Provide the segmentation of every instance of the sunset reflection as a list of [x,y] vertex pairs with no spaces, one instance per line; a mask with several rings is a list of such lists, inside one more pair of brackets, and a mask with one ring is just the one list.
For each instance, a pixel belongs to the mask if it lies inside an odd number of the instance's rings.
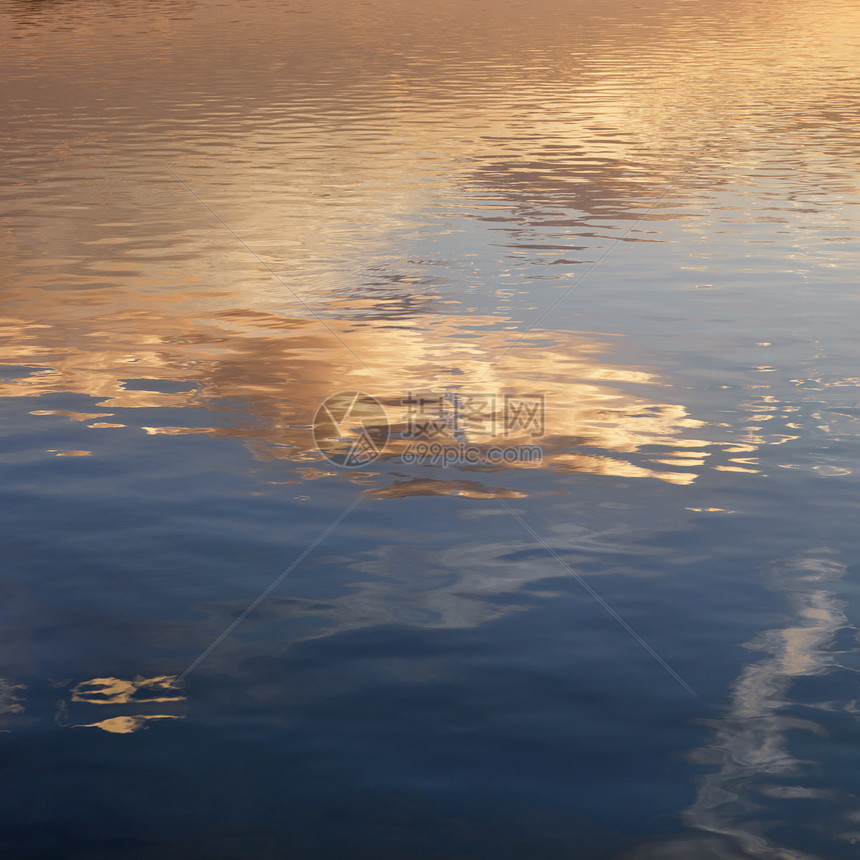
[[[0,737],[10,791],[0,843],[14,857],[398,858],[716,860],[810,860],[851,855],[860,839],[860,700],[853,692],[860,663],[853,584],[860,474],[860,381],[857,324],[860,7],[856,0],[640,0],[610,4],[596,0],[252,0],[0,0],[0,42],[6,98],[0,110],[0,503],[0,654]],[[437,403],[436,419],[412,407]]]
[[[128,734],[148,728],[153,721],[185,719],[184,713],[151,713],[152,707],[144,707],[144,712],[132,714],[125,713],[117,714],[116,710],[127,710],[127,706],[163,706],[170,702],[175,706],[186,701],[186,696],[177,684],[177,676],[161,676],[146,678],[139,676],[131,680],[109,677],[102,677],[80,682],[70,688],[68,697],[58,701],[55,722],[61,726],[75,728],[96,728],[112,734]],[[100,711],[107,711],[110,715],[99,714],[100,719],[89,722],[76,722],[77,719],[91,718],[96,714],[90,709],[82,706],[95,706]],[[67,685],[63,683],[53,685],[61,688]]]
[[[116,335],[98,331],[85,348],[55,341],[48,333],[29,338],[23,330],[18,340],[28,341],[26,351],[8,353],[7,362],[37,368],[0,386],[0,395],[36,397],[58,391],[81,393],[93,399],[93,412],[33,409],[34,414],[85,422],[96,431],[106,432],[134,420],[129,410],[168,407],[175,411],[177,423],[137,425],[149,434],[230,436],[245,439],[256,456],[307,465],[323,461],[308,430],[318,406],[332,393],[345,387],[369,392],[384,404],[393,430],[402,429],[403,401],[410,392],[467,392],[471,390],[518,394],[537,390],[546,398],[546,425],[540,443],[545,452],[541,466],[556,471],[653,478],[683,485],[695,479],[713,445],[702,437],[702,425],[680,405],[664,402],[660,379],[649,373],[600,363],[607,344],[591,335],[554,335],[550,344],[543,333],[527,336],[497,364],[492,363],[508,343],[509,335],[497,330],[503,319],[470,316],[468,333],[458,318],[424,315],[418,320],[394,326],[366,321],[359,326],[331,319],[329,327],[373,369],[373,375],[350,366],[349,351],[311,321],[256,314],[252,320],[257,334],[235,332],[236,313],[227,311],[206,325],[178,322],[185,336],[180,339],[175,318],[149,319],[141,332],[118,326]],[[244,423],[218,423],[224,401],[240,402],[248,417]],[[182,425],[183,407],[205,407],[210,423],[202,426]],[[499,436],[473,440],[480,445],[534,441],[528,434]],[[396,459],[407,442],[393,437],[382,461]],[[181,383],[176,390],[159,391],[160,379]],[[634,386],[640,391],[654,391],[653,399],[628,390]],[[62,337],[61,329],[42,325]]]

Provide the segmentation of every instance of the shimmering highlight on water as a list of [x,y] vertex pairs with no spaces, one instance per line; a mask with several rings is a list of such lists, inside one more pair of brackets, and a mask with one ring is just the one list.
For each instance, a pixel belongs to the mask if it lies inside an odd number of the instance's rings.
[[[248,2],[1,0],[0,384],[3,604],[0,717],[10,799],[0,823],[0,844],[10,857],[581,858],[851,858],[858,848],[857,543],[860,389],[857,318],[860,7],[846,0],[820,2],[503,0],[417,5],[404,0]],[[411,463],[406,401],[440,396],[484,401],[456,441],[485,456],[499,446],[540,445],[536,461]],[[320,404],[337,391],[365,392],[383,404],[391,434],[384,451],[360,468],[343,469],[319,450],[311,429]],[[545,398],[540,429],[505,423],[506,397]],[[368,427],[348,426],[340,443],[348,448]]]

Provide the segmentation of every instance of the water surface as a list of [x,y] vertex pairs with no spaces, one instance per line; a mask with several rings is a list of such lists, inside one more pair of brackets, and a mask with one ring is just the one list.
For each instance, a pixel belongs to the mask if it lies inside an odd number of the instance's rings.
[[[860,391],[857,286],[860,12],[854,3],[728,0],[455,2],[128,2],[3,0],[2,15],[0,457],[4,508],[0,712],[7,790],[0,841],[8,857],[237,858],[854,858],[860,836],[857,539]],[[408,398],[482,397],[485,405],[459,439],[478,448],[539,444],[541,461],[486,464],[407,462]],[[380,458],[348,470],[325,458],[310,431],[319,405],[337,391],[363,391],[383,404],[393,435]],[[545,402],[541,426],[505,426],[505,396]]]

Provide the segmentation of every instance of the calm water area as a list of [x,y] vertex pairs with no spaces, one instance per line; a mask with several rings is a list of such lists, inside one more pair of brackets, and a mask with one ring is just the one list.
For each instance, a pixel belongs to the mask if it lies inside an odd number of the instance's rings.
[[860,7],[855,0],[436,0],[0,0],[0,759],[3,768],[2,857],[143,860],[839,860],[860,857]]

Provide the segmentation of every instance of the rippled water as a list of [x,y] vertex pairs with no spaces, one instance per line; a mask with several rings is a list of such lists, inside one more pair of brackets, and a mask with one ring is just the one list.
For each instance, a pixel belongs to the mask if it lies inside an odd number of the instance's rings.
[[[0,724],[7,793],[0,842],[7,857],[130,858],[683,858],[855,858],[860,847],[858,479],[860,475],[860,345],[858,341],[860,10],[855,3],[732,0],[407,2],[2,0],[0,54],[3,69],[0,402],[3,517]],[[342,390],[375,397],[386,417],[363,421],[381,451],[348,469],[336,461],[361,438],[361,420],[321,432],[319,405]],[[475,450],[480,463],[415,458],[415,421],[439,406],[436,425],[424,423],[424,453]],[[490,451],[539,447],[538,460],[492,462]]]

